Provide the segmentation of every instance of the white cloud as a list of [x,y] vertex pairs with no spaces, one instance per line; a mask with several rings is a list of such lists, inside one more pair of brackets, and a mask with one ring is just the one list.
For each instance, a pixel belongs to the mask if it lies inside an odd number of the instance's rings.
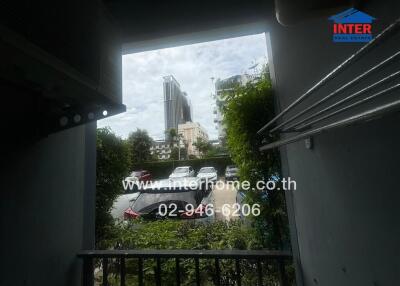
[[265,34],[254,35],[210,42],[132,54],[123,56],[123,101],[127,108],[127,112],[98,121],[98,127],[110,126],[115,133],[124,138],[137,128],[146,129],[152,137],[156,139],[163,138],[164,131],[163,82],[163,76],[171,74],[177,79],[181,86],[182,91],[186,91],[191,102],[194,113],[194,121],[198,122],[208,131],[210,138],[217,138],[217,131],[213,122],[214,116],[212,112],[214,104],[211,93],[215,91],[210,77],[223,79],[238,74],[245,73],[254,62],[264,62],[267,56]]

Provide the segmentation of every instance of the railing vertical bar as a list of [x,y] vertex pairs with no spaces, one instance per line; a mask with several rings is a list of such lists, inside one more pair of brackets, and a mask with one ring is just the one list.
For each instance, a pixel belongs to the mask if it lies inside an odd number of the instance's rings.
[[263,279],[262,275],[263,277],[262,272],[262,264],[260,259],[258,259],[257,262],[257,266],[258,282],[258,286],[262,286],[263,284],[262,278]]
[[[280,272],[280,279],[283,285],[287,286],[287,280],[285,276],[285,271],[286,259],[292,259],[290,252],[276,251],[246,251],[236,250],[232,251],[196,250],[181,251],[165,250],[114,250],[112,251],[95,250],[91,251],[84,251],[78,254],[78,257],[83,259],[83,276],[82,282],[84,286],[93,286],[96,282],[94,278],[94,266],[100,259],[103,275],[102,282],[98,285],[109,286],[112,282],[109,277],[110,273],[122,278],[118,285],[127,285],[127,261],[137,261],[137,265],[134,272],[138,274],[138,286],[144,286],[146,272],[144,263],[145,259],[149,259],[155,262],[154,272],[156,280],[156,285],[163,283],[162,270],[162,263],[168,259],[175,260],[176,266],[176,285],[182,285],[182,265],[179,263],[184,259],[188,259],[195,262],[195,273],[196,284],[193,280],[188,282],[198,285],[202,284],[203,277],[201,277],[200,260],[205,259],[214,260],[215,266],[215,270],[213,277],[213,281],[215,285],[220,286],[226,283],[238,285],[242,284],[242,276],[249,264],[253,271],[257,270],[258,278],[258,286],[262,285],[261,279],[264,276],[263,269],[266,259],[272,259],[277,264],[277,268]],[[225,280],[221,273],[221,260],[228,260],[230,263],[235,261],[235,272]],[[244,259],[249,262],[243,262]],[[116,273],[113,272],[115,267]],[[153,277],[150,278],[154,281]]]
[[177,258],[175,259],[176,265],[176,285],[179,286],[180,286],[180,262],[179,258]]
[[108,286],[108,258],[104,258],[102,259],[103,273],[103,284],[101,285],[105,286]]
[[236,272],[236,276],[237,286],[241,286],[241,274],[240,261],[239,259],[235,259]]
[[120,286],[125,286],[126,275],[126,271],[125,258],[121,257],[123,258],[120,258]]
[[157,286],[161,286],[161,260],[158,256],[156,259],[156,284]]
[[278,266],[278,270],[280,285],[283,286],[287,286],[289,285],[288,282],[286,275],[285,265],[285,261],[282,259],[278,259],[277,262]]
[[143,258],[139,258],[138,261],[138,282],[139,286],[143,286],[144,285],[143,280]]
[[196,257],[195,260],[195,267],[196,281],[196,285],[199,286],[200,286],[200,278],[199,263],[199,258]]
[[92,258],[90,257],[85,257],[83,260],[83,286],[93,286],[94,284],[94,263]]
[[220,272],[220,268],[219,259],[217,258],[215,258],[215,262],[216,278],[216,286],[220,286],[221,284]]

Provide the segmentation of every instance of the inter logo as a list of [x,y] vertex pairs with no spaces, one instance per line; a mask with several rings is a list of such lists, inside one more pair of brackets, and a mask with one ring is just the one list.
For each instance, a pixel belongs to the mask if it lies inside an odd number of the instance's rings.
[[372,40],[372,23],[375,19],[375,18],[354,8],[352,8],[331,17],[328,19],[334,21],[333,28],[333,42],[368,42]]

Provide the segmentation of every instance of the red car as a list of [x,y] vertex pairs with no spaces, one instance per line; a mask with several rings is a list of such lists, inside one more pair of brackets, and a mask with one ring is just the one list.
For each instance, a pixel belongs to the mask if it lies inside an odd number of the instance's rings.
[[152,177],[150,173],[146,170],[139,170],[137,171],[133,171],[130,175],[130,177],[135,177],[140,181],[147,182],[152,180]]

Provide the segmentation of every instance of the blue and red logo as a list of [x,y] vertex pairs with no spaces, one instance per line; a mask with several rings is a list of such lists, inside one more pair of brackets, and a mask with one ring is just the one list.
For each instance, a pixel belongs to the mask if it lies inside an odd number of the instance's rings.
[[333,42],[368,42],[372,40],[372,23],[375,19],[375,18],[354,8],[352,8],[331,17],[328,19],[334,21],[333,28]]

